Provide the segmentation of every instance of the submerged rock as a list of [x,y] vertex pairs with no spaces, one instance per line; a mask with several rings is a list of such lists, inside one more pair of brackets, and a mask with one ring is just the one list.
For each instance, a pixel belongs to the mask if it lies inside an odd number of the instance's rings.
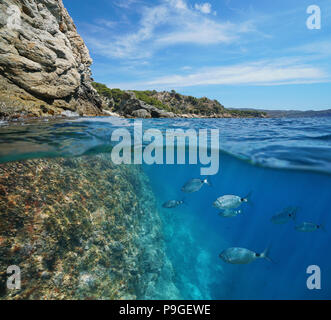
[[101,115],[101,101],[97,93],[92,86],[90,66],[92,62],[87,48],[79,35],[73,22],[61,0],[25,0],[21,1],[9,0],[1,0],[0,5],[0,117],[13,117],[21,115],[32,116],[58,115],[64,110],[69,110],[84,115]]
[[[38,159],[0,164],[0,299],[106,299],[179,298],[173,281],[171,266],[165,253],[161,222],[148,179],[139,166],[116,166],[111,162],[109,154],[66,159]],[[7,268],[10,264],[20,266],[22,277],[22,290],[10,290],[6,288]],[[169,287],[169,291],[159,289]]]

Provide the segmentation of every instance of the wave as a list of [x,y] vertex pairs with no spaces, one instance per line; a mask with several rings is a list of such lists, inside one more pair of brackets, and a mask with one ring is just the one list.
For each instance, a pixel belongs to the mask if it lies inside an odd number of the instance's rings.
[[322,135],[314,137],[309,137],[310,139],[315,140],[330,141],[331,141],[331,134],[325,134],[327,135]]
[[[331,150],[330,146],[331,134],[331,123],[329,118],[305,119],[288,120],[274,119],[157,119],[143,120],[143,130],[152,129],[158,129],[164,134],[167,129],[200,129],[204,128],[220,130],[220,152],[225,152],[256,165],[279,168],[304,169],[331,173]],[[100,118],[82,118],[66,120],[61,119],[45,121],[35,121],[23,123],[9,124],[0,127],[0,163],[31,158],[56,157],[71,157],[89,154],[110,153],[114,144],[110,139],[115,129],[121,129],[125,128],[132,133],[134,120],[108,117]]]

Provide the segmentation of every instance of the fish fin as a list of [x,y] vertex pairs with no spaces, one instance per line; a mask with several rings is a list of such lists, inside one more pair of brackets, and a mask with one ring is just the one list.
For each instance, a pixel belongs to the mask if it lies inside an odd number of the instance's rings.
[[269,261],[269,262],[276,263],[276,262],[269,257],[270,247],[270,246],[266,248],[261,255],[261,258],[263,258]]
[[300,232],[303,230],[300,229],[302,225],[295,225],[294,228],[295,230]]

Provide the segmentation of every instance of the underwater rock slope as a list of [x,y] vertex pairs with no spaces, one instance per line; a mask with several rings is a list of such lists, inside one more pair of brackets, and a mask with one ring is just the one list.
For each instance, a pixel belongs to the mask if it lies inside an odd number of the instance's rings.
[[63,5],[62,0],[1,0],[0,5],[0,117],[14,117],[23,114],[33,116],[58,115],[64,110],[74,111],[83,115],[99,115],[101,111],[101,101],[97,93],[91,85],[91,75],[90,66],[92,62],[89,52],[82,39],[77,32],[74,23]]
[[[114,166],[107,155],[98,155],[66,159],[55,159],[31,160],[1,164],[0,169],[0,299],[128,299],[157,298],[172,299],[179,298],[178,291],[173,282],[174,275],[172,266],[165,254],[161,221],[155,206],[155,201],[147,179],[140,167],[130,166]],[[21,267],[21,290],[10,290],[6,288],[7,268],[10,264]]]

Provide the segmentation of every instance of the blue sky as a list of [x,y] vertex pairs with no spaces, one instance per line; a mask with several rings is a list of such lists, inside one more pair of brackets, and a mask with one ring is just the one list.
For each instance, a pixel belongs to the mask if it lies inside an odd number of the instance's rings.
[[[106,84],[111,88],[134,89],[175,90],[180,93],[200,97],[205,96],[218,100],[227,107],[245,108],[318,110],[331,108],[331,0],[201,0],[158,0],[154,1],[136,0],[63,0],[64,4],[73,18],[80,34],[84,38],[94,61],[92,68],[94,80]],[[321,10],[321,30],[309,30],[305,24],[309,16],[306,9],[311,5],[318,5]]]

